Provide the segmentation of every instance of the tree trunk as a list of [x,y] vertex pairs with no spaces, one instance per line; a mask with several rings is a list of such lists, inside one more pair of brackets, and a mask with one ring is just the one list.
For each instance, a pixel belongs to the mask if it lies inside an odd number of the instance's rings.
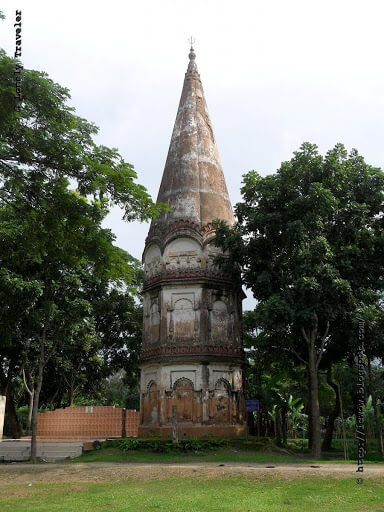
[[174,405],[172,407],[172,444],[175,445],[173,446],[178,445],[178,424],[177,411],[177,407],[178,406]]
[[34,395],[35,393],[34,388],[29,395],[29,402],[28,413],[26,429],[26,436],[30,436],[31,435],[32,419],[33,406],[34,400]]
[[30,384],[28,387],[27,379],[27,375],[25,370],[24,367],[22,371],[23,377],[23,379],[26,390],[29,395],[29,400],[28,413],[26,429],[26,435],[29,436],[31,435],[31,427],[32,417],[33,403],[34,393],[35,393],[33,385],[33,379],[28,379],[30,380]]
[[276,407],[275,418],[275,430],[276,444],[277,446],[281,446],[282,445],[281,426],[281,412],[279,407]]
[[254,416],[253,412],[248,411],[246,412],[247,416],[247,420],[248,430],[249,435],[250,435],[254,436],[256,433],[255,425]]
[[[59,391],[61,386],[61,379],[58,383],[57,381],[57,388],[54,393],[50,398],[48,404],[49,402],[49,408],[52,410],[58,408],[61,402],[62,391],[60,397],[59,395]],[[57,402],[56,400],[58,396],[59,396]]]
[[21,438],[21,430],[19,421],[17,416],[12,389],[12,380],[13,366],[10,362],[8,373],[6,376],[0,363],[0,390],[1,394],[5,395],[6,399],[5,414],[7,418],[7,422],[10,430],[11,437],[14,439]]
[[69,389],[69,397],[68,401],[69,407],[73,407],[74,395],[74,391],[73,386],[70,386]]
[[281,410],[281,416],[282,422],[281,420],[282,436],[282,442],[285,447],[287,445],[288,431],[287,433],[288,428],[287,421],[287,409],[284,405]]
[[44,361],[44,343],[42,340],[42,346],[40,359],[39,363],[38,374],[34,396],[33,402],[32,423],[31,449],[31,462],[37,462],[37,421],[38,415],[39,399],[43,381]]
[[122,408],[122,430],[121,434],[122,438],[126,438],[126,408]]
[[257,412],[257,437],[260,437],[261,435],[261,424],[262,426],[261,419],[261,412],[260,407],[259,405],[259,410]]
[[382,456],[384,453],[383,438],[383,434],[381,422],[378,412],[377,405],[377,399],[374,385],[372,380],[371,365],[371,361],[368,357],[368,373],[369,381],[370,393],[372,397],[372,403],[374,414],[375,436],[377,440],[378,444],[378,451]]
[[312,420],[311,399],[311,391],[310,393],[311,388],[309,370],[307,364],[307,369],[308,389],[308,404],[307,408],[308,422],[307,434],[308,436],[308,447],[311,451],[312,447]]
[[265,407],[261,406],[259,413],[260,432],[258,435],[263,437],[267,437],[267,433],[266,418],[264,412],[264,408]]
[[311,456],[316,459],[319,459],[321,455],[321,441],[320,418],[320,411],[318,395],[318,370],[316,364],[316,353],[314,341],[312,335],[309,347],[309,352],[308,365],[310,385],[310,399],[311,421],[311,433],[312,441]]
[[327,371],[327,381],[328,385],[332,388],[335,394],[335,403],[333,408],[328,418],[327,427],[325,435],[322,446],[322,450],[327,451],[331,449],[334,430],[335,420],[339,416],[340,412],[340,399],[338,387],[332,379],[332,366],[330,366]]
[[378,449],[380,454],[384,456],[383,434],[381,422],[378,412],[378,408],[377,404],[376,393],[372,393],[372,404],[374,412],[374,420],[375,424],[376,436],[378,444]]

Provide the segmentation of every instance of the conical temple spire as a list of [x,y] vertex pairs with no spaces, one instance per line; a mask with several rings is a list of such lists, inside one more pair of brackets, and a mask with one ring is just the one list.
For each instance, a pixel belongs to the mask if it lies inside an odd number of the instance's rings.
[[151,224],[165,227],[177,220],[193,221],[203,227],[217,218],[233,224],[233,214],[224,177],[200,78],[195,61],[196,55],[192,46],[189,55],[189,61],[167,158],[157,201],[168,203],[173,211],[161,215]]
[[140,404],[140,418],[139,437],[169,436],[172,431],[171,405],[173,410],[185,436],[245,436],[247,432],[243,386],[243,368],[245,359],[242,345],[241,310],[242,291],[237,282],[215,263],[220,250],[214,244],[214,218],[233,223],[233,215],[200,79],[196,65],[195,52],[191,47],[188,66],[157,201],[169,203],[171,211],[163,214],[152,222],[143,255],[144,270],[143,297],[143,329],[141,359]]

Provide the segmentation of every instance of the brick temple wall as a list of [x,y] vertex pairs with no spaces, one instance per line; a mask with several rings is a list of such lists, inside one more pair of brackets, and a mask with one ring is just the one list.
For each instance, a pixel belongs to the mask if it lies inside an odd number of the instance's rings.
[[[37,435],[39,439],[62,440],[100,440],[112,437],[122,437],[123,415],[123,409],[112,406],[83,406],[81,407],[69,407],[62,409],[58,409],[38,414],[38,420]],[[135,410],[125,410],[125,429],[127,437],[137,436],[139,423],[140,413]]]

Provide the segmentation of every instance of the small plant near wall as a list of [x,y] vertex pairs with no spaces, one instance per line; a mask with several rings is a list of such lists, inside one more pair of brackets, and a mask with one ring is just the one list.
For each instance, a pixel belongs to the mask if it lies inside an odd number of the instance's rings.
[[160,438],[141,439],[133,438],[126,438],[124,439],[119,439],[106,441],[104,445],[106,447],[117,447],[124,453],[126,453],[137,450],[142,450],[151,451],[157,453],[167,453],[172,451],[185,453],[192,452],[199,453],[228,445],[228,441],[224,439],[206,439],[186,438],[180,439],[177,446],[172,446],[172,440]]

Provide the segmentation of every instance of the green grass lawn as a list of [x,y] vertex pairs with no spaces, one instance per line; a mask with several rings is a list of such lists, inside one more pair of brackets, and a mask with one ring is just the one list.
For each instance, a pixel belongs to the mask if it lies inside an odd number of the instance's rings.
[[37,484],[31,487],[25,485],[14,485],[0,488],[1,503],[0,508],[2,512],[90,512],[105,510],[113,512],[147,512],[151,511],[180,512],[278,512],[286,511],[305,512],[384,512],[384,479],[367,479],[363,485],[357,485],[354,478],[309,477],[288,480],[274,478],[270,475],[258,478],[224,476],[220,478],[175,478],[160,480],[142,481],[130,480],[118,482],[44,484]]
[[[322,462],[333,463],[354,463],[357,461],[351,460],[345,461],[342,454],[338,453],[327,454],[323,455],[321,461],[312,460],[309,454],[286,455],[272,451],[263,451],[251,449],[228,447],[224,447],[213,450],[195,453],[177,453],[172,452],[166,453],[157,453],[143,450],[133,451],[124,454],[120,449],[112,447],[108,447],[89,452],[73,460],[72,463],[83,462],[106,462],[161,463],[210,462],[218,462],[269,463],[307,463],[309,464]],[[382,460],[365,460],[365,464],[384,463]]]
[[196,453],[176,453],[172,452],[166,453],[158,453],[147,451],[133,451],[126,454],[126,455],[117,448],[110,447],[92,451],[87,453],[73,460],[72,462],[109,462],[162,463],[199,462],[258,462],[263,463],[272,462],[297,462],[310,461],[309,457],[303,458],[298,458],[287,455],[281,455],[276,453],[245,450],[234,451],[234,449],[228,448],[220,448],[216,450]]

